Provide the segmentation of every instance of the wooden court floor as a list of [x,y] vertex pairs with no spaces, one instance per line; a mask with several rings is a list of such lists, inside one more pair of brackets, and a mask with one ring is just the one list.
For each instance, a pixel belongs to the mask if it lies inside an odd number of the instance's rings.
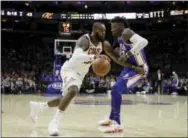
[[[101,96],[77,96],[73,101],[66,112],[63,113],[60,125],[60,130],[61,136],[70,137],[176,137],[180,136],[183,137],[187,137],[187,97],[183,96],[168,96],[146,95],[123,95],[122,116],[122,123],[124,127],[124,132],[116,134],[106,134],[99,132],[97,122],[107,116],[110,110],[110,97],[103,95]],[[29,101],[34,100],[38,101],[40,100],[45,101],[51,99],[55,97],[49,97],[29,95],[2,95],[2,105],[4,112],[2,115],[2,137],[14,137],[12,136],[21,137],[48,137],[48,124],[51,120],[55,111],[55,108],[51,109],[47,109],[39,114],[38,122],[34,125],[28,116],[30,111],[29,106]]]

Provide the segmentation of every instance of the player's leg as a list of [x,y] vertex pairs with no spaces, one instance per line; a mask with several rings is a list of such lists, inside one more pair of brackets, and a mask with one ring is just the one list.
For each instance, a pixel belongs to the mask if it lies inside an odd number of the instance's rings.
[[48,107],[55,107],[59,106],[60,102],[63,97],[62,95],[61,97],[48,101],[47,104]]
[[[31,102],[31,103],[37,103],[38,104],[40,103],[42,107],[56,107],[59,106],[61,101],[62,101],[63,98],[63,96],[56,98],[56,99],[54,99],[47,102]],[[76,89],[71,87],[69,88],[71,91],[72,89]],[[74,87],[74,86],[73,86]],[[77,88],[76,88],[77,89]]]
[[139,75],[135,75],[127,79],[126,79],[123,77],[127,74],[123,72],[120,77],[117,81],[116,86],[115,84],[112,90],[112,95],[111,93],[112,97],[111,110],[110,118],[111,120],[115,120],[119,125],[121,125],[120,116],[120,112],[121,110],[120,105],[121,107],[122,98],[121,94],[124,93],[128,93],[130,89],[130,88],[134,88],[134,87],[141,78],[141,76]]
[[60,99],[61,101],[62,97],[62,96],[55,99],[51,100],[47,102],[42,102],[30,101],[30,117],[33,123],[35,123],[38,117],[39,112],[43,111],[48,108],[55,107],[57,107],[60,103]]
[[67,94],[60,100],[59,109],[59,110],[64,111],[65,111],[68,106],[73,98],[74,98],[79,91],[79,87],[81,86],[73,85],[69,87],[68,90]]
[[[55,99],[51,100],[47,102],[42,102],[30,101],[30,117],[33,123],[35,123],[38,117],[38,115],[40,112],[45,110],[45,109],[59,106],[61,101],[62,101],[63,97],[62,95],[61,97],[59,97]],[[77,75],[73,72],[65,72],[67,73],[62,72],[63,86],[67,86],[66,87],[65,89],[64,87],[63,94],[66,88],[67,88],[68,90],[67,85],[69,84],[66,84],[71,82],[71,78],[72,78],[71,76],[75,77]],[[81,82],[79,78],[78,76],[76,80],[75,78],[72,84],[75,82],[76,83],[80,85],[81,85],[82,80]],[[72,89],[70,85],[70,87],[70,92]],[[66,76],[64,75],[65,73],[66,75]],[[68,81],[68,82],[65,81],[69,80]],[[77,82],[80,81],[79,83]],[[70,94],[72,93],[71,91]],[[77,80],[78,78],[79,80]]]
[[48,129],[49,133],[51,136],[55,136],[59,135],[59,129],[58,131],[59,124],[61,117],[61,116],[63,113],[65,111],[72,100],[76,95],[79,91],[80,87],[82,83],[82,79],[81,79],[75,74],[76,75],[72,75],[66,78],[66,82],[63,84],[65,84],[64,87],[64,92],[65,92],[63,97],[61,98],[60,103],[55,114],[54,115],[53,119],[52,120],[49,124]]
[[112,97],[111,102],[111,113],[109,118],[112,120],[116,121],[119,125],[121,124],[120,119],[121,104],[122,102],[122,95],[120,95],[124,92],[125,88],[123,88],[125,84],[123,83],[125,83],[123,79],[122,81],[122,78],[119,78],[117,81],[117,82],[112,89],[111,96]]
[[123,129],[121,125],[120,116],[121,106],[122,100],[122,96],[121,94],[127,91],[126,82],[128,80],[124,80],[123,77],[124,73],[125,75],[125,71],[123,71],[118,78],[115,85],[113,87],[111,93],[111,112],[109,118],[109,119],[99,122],[100,125],[105,126],[109,126],[109,128],[105,129],[103,132],[111,133],[116,131],[120,132],[124,130]]
[[[107,133],[112,133],[119,132],[123,131],[123,127],[121,125],[120,115],[121,107],[122,98],[121,94],[123,93],[127,93],[129,90],[129,89],[134,87],[136,83],[140,80],[141,76],[139,75],[137,75],[133,72],[129,72],[128,75],[126,71],[123,71],[119,77],[116,83],[112,89],[112,91],[111,96],[112,94],[111,101],[111,112],[109,118],[109,120],[106,120],[106,122],[109,122],[108,126],[109,127],[101,131]],[[127,77],[125,76],[129,76],[129,75],[133,77]],[[104,125],[102,123],[102,121],[100,125]],[[105,121],[103,122],[105,125]],[[133,75],[135,76],[132,76]]]
[[69,105],[72,100],[76,95],[79,91],[79,86],[73,85],[69,87],[68,86],[68,90],[66,94],[61,98],[60,103],[57,109],[55,114],[54,115],[52,120],[49,124],[48,129],[49,133],[51,136],[55,136],[59,135],[59,129],[58,131],[59,124],[61,117],[61,115],[66,109]]
[[[68,106],[68,102],[72,101],[70,100],[69,100],[71,96],[75,94],[73,93],[77,93],[77,90],[74,89],[78,89],[77,86],[71,86],[68,91],[69,94],[65,95],[64,97],[62,96],[55,99],[51,100],[47,102],[40,102],[30,101],[30,107],[31,111],[30,116],[32,120],[32,122],[34,122],[35,123],[38,117],[37,117],[39,113],[40,112],[46,110],[44,109],[55,107],[60,106],[60,110],[61,108],[63,112],[65,110],[65,106],[67,107]],[[64,103],[65,105],[63,105]]]

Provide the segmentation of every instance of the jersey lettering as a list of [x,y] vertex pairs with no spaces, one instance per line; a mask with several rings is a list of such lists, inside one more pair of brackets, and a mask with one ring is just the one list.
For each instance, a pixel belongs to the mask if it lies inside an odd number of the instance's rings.
[[96,55],[100,54],[101,50],[100,48],[91,48],[88,50],[88,54],[91,55],[91,54]]

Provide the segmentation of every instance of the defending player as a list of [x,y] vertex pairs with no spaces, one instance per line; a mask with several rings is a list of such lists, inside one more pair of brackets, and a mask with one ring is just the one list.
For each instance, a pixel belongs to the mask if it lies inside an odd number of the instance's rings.
[[83,80],[89,69],[93,60],[100,57],[105,58],[109,60],[107,56],[103,55],[99,55],[102,51],[102,42],[104,42],[106,29],[104,24],[100,23],[94,23],[92,28],[92,32],[91,37],[88,33],[80,37],[77,42],[72,56],[69,60],[64,63],[61,69],[61,75],[63,82],[63,90],[64,96],[47,102],[35,102],[31,101],[30,103],[31,111],[30,118],[35,122],[37,118],[37,114],[43,109],[47,108],[48,107],[58,107],[56,112],[53,118],[48,127],[49,134],[55,136],[55,135],[59,135],[58,125],[60,121],[60,117],[66,109],[70,103],[71,101],[79,91]]
[[128,26],[126,19],[119,17],[115,17],[111,22],[111,27],[112,35],[118,38],[113,48],[119,48],[119,55],[117,55],[108,42],[105,42],[104,49],[104,50],[108,56],[112,58],[115,62],[124,67],[125,67],[123,71],[121,73],[112,89],[111,96],[112,96],[111,101],[111,112],[109,118],[99,122],[100,126],[109,126],[105,129],[100,131],[108,133],[119,132],[123,131],[123,127],[121,126],[120,117],[121,106],[122,98],[121,94],[124,92],[127,92],[136,85],[136,83],[144,77],[146,77],[148,73],[148,68],[143,48],[148,45],[148,41],[144,38],[132,31],[131,29],[127,28]]

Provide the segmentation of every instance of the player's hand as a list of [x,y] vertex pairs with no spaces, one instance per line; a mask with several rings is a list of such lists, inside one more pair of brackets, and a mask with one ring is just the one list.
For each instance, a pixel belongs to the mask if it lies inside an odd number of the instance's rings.
[[132,52],[128,51],[129,52],[126,52],[127,57],[129,58],[129,57],[133,56]]
[[122,62],[126,62],[128,59],[127,55],[125,54],[121,55],[118,59],[118,61]]
[[144,76],[145,75],[145,71],[143,67],[133,67],[133,68],[135,71],[136,72],[141,75]]

